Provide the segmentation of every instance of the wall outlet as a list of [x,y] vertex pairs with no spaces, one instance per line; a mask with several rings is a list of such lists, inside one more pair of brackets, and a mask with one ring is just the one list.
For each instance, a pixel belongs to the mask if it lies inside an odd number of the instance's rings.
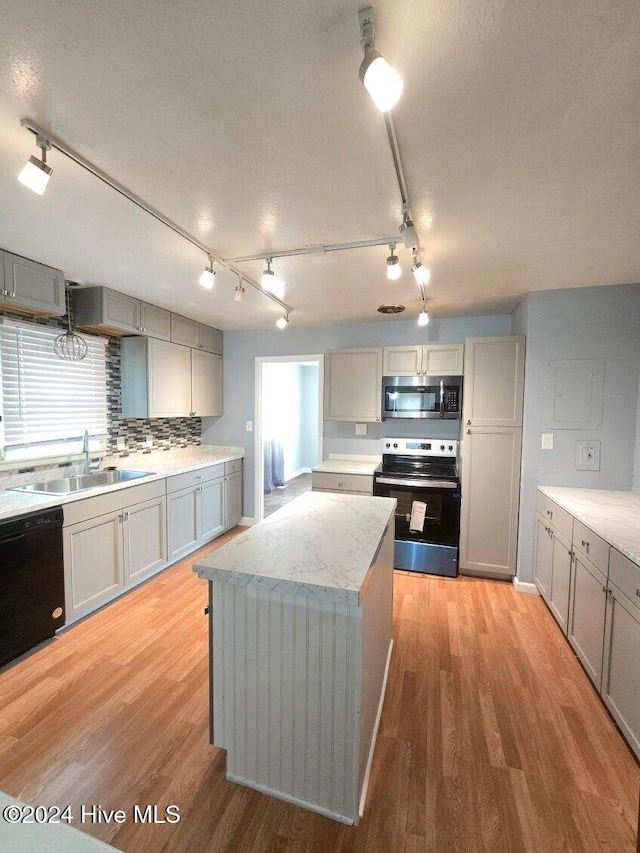
[[145,441],[145,447],[150,448],[154,447],[154,442],[152,436],[146,436]]
[[542,433],[541,450],[553,450],[553,437],[554,439],[553,433]]
[[600,441],[586,441],[580,440],[576,442],[576,470],[583,470],[600,471],[600,449],[601,445]]
[[251,420],[247,420],[245,426],[246,433],[247,432],[252,432],[253,430],[253,424]]
[[117,439],[116,446],[118,451],[125,451],[126,449],[126,441],[124,437],[118,437]]
[[367,425],[366,423],[360,424],[361,423],[356,423],[355,428],[355,434],[358,435],[363,436],[367,435]]

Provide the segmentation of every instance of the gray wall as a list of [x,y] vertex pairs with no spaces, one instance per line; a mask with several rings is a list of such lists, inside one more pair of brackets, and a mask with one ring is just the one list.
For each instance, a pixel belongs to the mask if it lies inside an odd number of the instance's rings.
[[640,494],[640,388],[639,386],[638,397],[638,405],[636,427],[636,439],[635,450],[634,471],[632,489]]
[[[511,333],[511,316],[500,316],[453,318],[434,321],[426,328],[418,328],[414,320],[406,321],[391,320],[371,323],[295,328],[295,317],[286,330],[231,331],[224,334],[224,415],[219,418],[203,418],[202,440],[204,444],[240,445],[245,447],[243,513],[250,518],[254,512],[254,438],[252,433],[245,432],[245,421],[254,419],[255,397],[255,358],[261,356],[322,354],[326,349],[423,343],[461,343],[469,336],[502,335]],[[424,423],[416,425],[405,422],[368,424],[368,437],[356,438],[354,423],[324,421],[324,457],[334,452],[368,454],[381,452],[381,439],[386,433],[403,436],[425,434]],[[457,437],[460,422],[437,423],[430,420],[428,430],[435,436]]]
[[[513,332],[526,333],[525,388],[522,471],[517,577],[524,582],[533,579],[535,499],[537,485],[553,485],[608,489],[630,489],[633,481],[640,372],[640,284],[533,292],[513,315]],[[605,359],[604,407],[601,429],[592,431],[554,430],[554,451],[540,450],[544,422],[542,408],[546,363],[552,359]],[[599,472],[575,471],[576,439],[592,439],[601,441],[601,468]]]
[[298,430],[299,442],[298,468],[311,468],[319,461],[318,456],[318,392],[319,370],[317,365],[309,364],[298,365],[300,388],[299,426]]

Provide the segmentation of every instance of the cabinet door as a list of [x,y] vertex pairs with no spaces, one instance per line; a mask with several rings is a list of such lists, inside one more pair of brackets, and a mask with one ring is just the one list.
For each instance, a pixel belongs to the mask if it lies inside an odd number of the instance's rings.
[[4,281],[0,295],[0,301],[8,306],[24,309],[35,314],[54,315],[65,315],[65,289],[64,274],[58,270],[8,252],[3,252],[3,273]]
[[225,529],[233,527],[240,523],[242,516],[242,473],[240,472],[225,477],[224,489],[225,514],[224,512]]
[[383,376],[413,376],[421,373],[422,367],[422,353],[423,347],[420,345],[409,346],[385,347],[383,351]]
[[565,635],[567,634],[572,565],[573,560],[570,543],[554,530],[553,532],[552,568],[548,603],[552,613]]
[[464,402],[463,417],[467,425],[481,426],[488,425],[522,427],[522,416],[524,373],[524,336],[505,336],[467,339],[464,352]]
[[576,552],[574,557],[568,632],[568,639],[590,678],[599,691],[601,684],[606,604],[606,577],[582,555]]
[[325,362],[325,419],[330,420],[376,422],[381,420],[382,364],[382,348],[368,348],[370,349],[327,350]]
[[203,350],[217,354],[222,354],[222,332],[215,328],[203,324],[199,324],[198,329],[198,348]]
[[168,542],[168,559],[172,561],[197,547],[198,541],[198,517],[199,487],[191,487],[167,496]]
[[521,445],[521,429],[468,428],[465,435],[462,488],[460,550],[460,567],[469,573],[493,576],[511,576],[515,574]]
[[545,519],[537,513],[536,516],[536,549],[534,573],[534,580],[539,590],[545,601],[549,602],[549,593],[551,574],[553,547],[553,542],[549,527],[546,523]]
[[462,344],[456,345],[440,345],[431,344],[423,346],[422,367],[423,374],[428,375],[451,376],[462,375],[463,371],[463,359],[464,347]]
[[202,542],[207,541],[221,533],[224,529],[224,478],[209,481],[198,487],[199,499],[199,521],[198,540]]
[[223,412],[222,381],[222,356],[213,354],[202,350],[192,350],[191,354],[192,374],[192,414],[199,416],[220,416]]
[[64,528],[63,533],[65,573],[65,593],[67,618],[89,612],[97,607],[101,603],[112,598],[123,585],[123,555],[122,512],[114,512]]
[[166,497],[162,497],[126,508],[125,510],[123,527],[124,537],[124,582],[127,585],[148,575],[166,564],[167,559],[166,512]]
[[171,327],[170,323],[171,315],[169,311],[147,303],[140,302],[140,331],[150,337],[157,338],[162,340],[169,341],[170,337]]
[[181,316],[176,314],[171,314],[171,340],[172,342],[194,348],[198,348],[199,335],[198,322]]
[[149,417],[175,417],[191,415],[191,349],[155,339],[148,339],[148,375]]
[[640,758],[640,667],[638,663],[640,656],[640,610],[616,587],[610,584],[607,600],[603,675],[601,693],[603,699],[637,757]]
[[119,330],[136,333],[140,331],[141,324],[140,319],[140,302],[136,299],[108,288],[103,288],[102,296],[103,300],[103,314],[102,321],[103,325]]

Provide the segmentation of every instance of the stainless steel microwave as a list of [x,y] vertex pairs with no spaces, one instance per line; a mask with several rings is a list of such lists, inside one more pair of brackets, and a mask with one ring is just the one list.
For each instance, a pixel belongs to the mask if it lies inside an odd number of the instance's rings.
[[455,419],[461,417],[462,397],[462,376],[397,376],[395,377],[383,377],[382,388],[382,419],[397,418],[413,419],[418,418],[434,418]]

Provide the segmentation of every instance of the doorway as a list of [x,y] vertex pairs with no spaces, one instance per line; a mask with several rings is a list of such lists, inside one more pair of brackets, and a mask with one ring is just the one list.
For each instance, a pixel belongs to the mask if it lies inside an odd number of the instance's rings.
[[306,355],[302,356],[256,357],[255,454],[255,521],[260,521],[311,487],[311,468],[322,459],[323,389],[324,355]]

